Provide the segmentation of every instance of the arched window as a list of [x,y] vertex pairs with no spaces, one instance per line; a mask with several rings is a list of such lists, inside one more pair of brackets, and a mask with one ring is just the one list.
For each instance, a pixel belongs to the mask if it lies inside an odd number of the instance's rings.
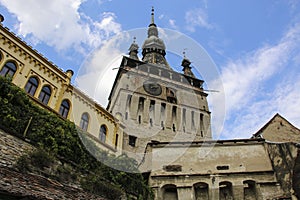
[[99,137],[100,141],[105,142],[106,141],[107,129],[105,125],[101,125],[100,130],[100,132]]
[[235,199],[233,198],[232,183],[225,181],[222,182],[220,182],[219,185],[219,199],[222,200],[231,199]]
[[0,75],[6,77],[4,76],[9,76],[13,77],[13,76],[15,73],[17,69],[16,65],[12,62],[7,62],[3,67],[0,72]]
[[200,199],[207,200],[209,199],[209,191],[208,184],[203,182],[198,182],[200,183],[197,183],[193,185],[195,194],[195,198],[196,200]]
[[38,86],[38,79],[34,77],[31,77],[28,81],[26,85],[25,86],[25,91],[32,96],[34,96],[35,93]]
[[178,200],[177,188],[176,185],[171,184],[167,184],[169,185],[166,185],[162,187],[163,195],[163,199],[167,199]]
[[44,86],[41,91],[38,98],[39,98],[39,99],[43,104],[47,105],[49,101],[51,94],[51,88],[48,86]]
[[83,113],[81,117],[80,126],[80,128],[86,131],[87,131],[88,127],[89,120],[89,116],[88,113]]
[[66,99],[62,101],[59,111],[59,113],[62,117],[67,118],[68,116],[68,115],[70,108],[70,102],[69,104],[68,99],[67,101]]
[[244,199],[258,199],[257,189],[256,186],[256,182],[251,180],[245,180],[247,181],[243,181],[244,189]]

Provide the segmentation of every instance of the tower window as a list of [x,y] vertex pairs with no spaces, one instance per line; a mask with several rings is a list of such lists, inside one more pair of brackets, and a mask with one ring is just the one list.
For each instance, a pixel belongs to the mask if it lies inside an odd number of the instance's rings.
[[203,120],[204,116],[203,113],[200,113],[200,131],[201,137],[203,137],[204,123],[204,118]]
[[115,144],[115,148],[117,148],[118,144],[118,139],[119,135],[117,134],[116,133]]
[[86,131],[87,131],[89,122],[89,117],[88,113],[83,113],[81,117],[80,125],[80,129],[81,128]]
[[12,62],[7,62],[3,67],[0,72],[0,75],[3,76],[9,76],[13,77],[13,76],[15,73],[17,69],[15,64]]
[[107,130],[106,126],[105,125],[101,125],[100,130],[99,136],[100,142],[101,140],[104,144],[106,142]]
[[172,89],[168,88],[166,88],[166,91],[167,101],[171,103],[177,104],[177,99],[175,93]]
[[194,111],[191,111],[191,122],[192,128],[195,128],[195,124],[194,115]]
[[70,103],[69,105],[68,99],[67,101],[66,99],[62,101],[60,108],[59,113],[62,117],[67,118],[70,108]]
[[204,117],[203,113],[200,113],[200,122],[203,122],[203,115]]
[[41,91],[39,95],[39,99],[43,104],[47,105],[51,96],[51,90],[49,86],[44,86]]
[[152,111],[154,112],[155,106],[155,101],[153,100],[150,101],[149,112],[153,112]]
[[141,124],[141,115],[139,115],[138,118],[138,123]]
[[36,77],[31,77],[28,81],[26,85],[25,86],[25,91],[32,96],[34,96],[35,93],[38,86],[38,81]]
[[164,117],[165,116],[166,104],[165,103],[161,103],[161,116]]
[[172,127],[174,133],[175,131],[176,133],[176,127],[174,123]]
[[174,106],[172,108],[172,116],[173,120],[176,120],[177,112],[177,108],[178,107]]
[[184,126],[186,123],[186,110],[187,109],[183,108],[182,115],[182,119]]
[[163,131],[164,129],[164,123],[165,122],[161,121],[161,127]]
[[144,106],[144,102],[145,98],[141,97],[139,99],[138,110],[139,112],[143,112]]
[[135,147],[136,143],[136,141],[137,137],[130,135],[129,136],[129,145],[133,147]]
[[127,97],[126,105],[126,109],[129,108],[130,108],[131,104],[132,95],[129,94]]

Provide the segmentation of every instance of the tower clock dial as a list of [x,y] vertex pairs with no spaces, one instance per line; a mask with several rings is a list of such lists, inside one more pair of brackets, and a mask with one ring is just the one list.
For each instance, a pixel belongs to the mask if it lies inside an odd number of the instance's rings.
[[162,88],[158,83],[151,81],[145,81],[143,85],[144,90],[148,93],[152,95],[157,96],[161,94],[162,92]]

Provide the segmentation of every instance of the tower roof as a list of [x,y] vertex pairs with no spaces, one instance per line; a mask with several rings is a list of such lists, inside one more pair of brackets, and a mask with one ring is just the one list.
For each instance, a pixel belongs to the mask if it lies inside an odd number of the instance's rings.
[[183,70],[184,74],[185,75],[195,78],[195,76],[191,70],[191,65],[190,67],[191,61],[186,57],[186,53],[184,50],[183,54],[183,58],[181,66],[183,67],[183,68],[182,72]]
[[129,48],[129,57],[134,59],[139,60],[139,59],[137,55],[139,47],[138,44],[137,45],[135,41],[136,37],[132,38],[134,39],[133,42]]
[[159,38],[158,33],[158,29],[154,21],[154,8],[152,7],[151,17],[151,21],[148,27],[148,36],[147,38],[144,42],[142,47],[143,51],[142,53],[143,55],[143,61],[149,63],[156,64],[167,67],[169,69],[171,68],[164,57],[166,53],[165,50],[166,48],[164,43],[162,39]]

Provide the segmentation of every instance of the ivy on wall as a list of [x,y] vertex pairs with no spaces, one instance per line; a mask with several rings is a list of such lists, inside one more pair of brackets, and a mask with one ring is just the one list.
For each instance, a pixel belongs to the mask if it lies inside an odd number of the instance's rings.
[[[32,144],[41,148],[55,156],[63,158],[72,163],[76,163],[76,167],[83,172],[88,172],[88,176],[82,183],[83,188],[92,192],[109,194],[117,189],[111,187],[111,192],[106,186],[104,190],[99,189],[101,180],[111,183],[114,187],[119,188],[129,195],[133,195],[139,199],[144,199],[153,198],[153,193],[147,184],[147,180],[144,179],[141,173],[127,173],[123,171],[119,171],[109,167],[100,162],[86,150],[78,134],[84,135],[85,133],[77,128],[75,124],[67,120],[62,119],[54,113],[41,108],[31,101],[31,100],[23,90],[11,83],[9,78],[0,77],[0,128],[9,133],[23,139],[29,139]],[[124,155],[116,157],[100,150],[91,142],[93,151],[100,157],[110,166],[114,166],[118,165],[117,169],[123,169],[129,171],[138,171],[136,161]]]

